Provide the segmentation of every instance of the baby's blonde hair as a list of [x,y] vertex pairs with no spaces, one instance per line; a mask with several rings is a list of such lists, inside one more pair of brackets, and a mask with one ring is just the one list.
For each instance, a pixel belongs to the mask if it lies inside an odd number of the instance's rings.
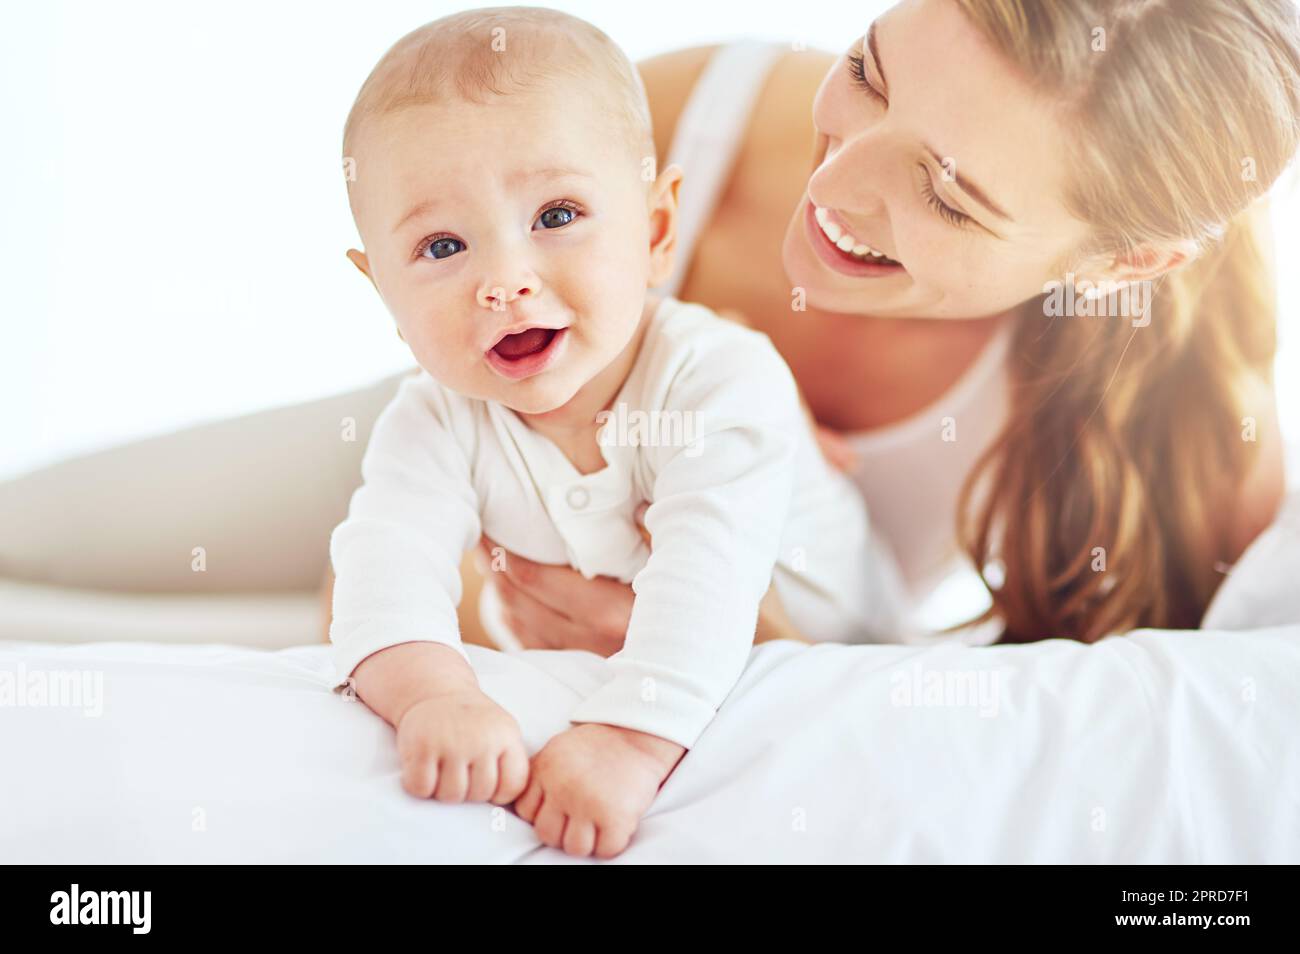
[[536,7],[491,7],[460,12],[422,25],[397,41],[382,57],[365,80],[347,117],[343,139],[343,157],[352,157],[362,128],[372,120],[410,107],[456,100],[487,103],[496,97],[531,88],[544,80],[559,77],[582,80],[589,95],[608,111],[616,135],[623,137],[634,158],[655,157],[649,106],[639,74],[621,50],[605,33],[586,21],[552,9]]

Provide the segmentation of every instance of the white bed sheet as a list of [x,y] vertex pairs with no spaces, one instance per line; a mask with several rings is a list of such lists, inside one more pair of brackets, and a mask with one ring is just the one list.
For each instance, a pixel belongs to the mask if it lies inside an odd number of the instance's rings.
[[[1300,862],[1300,500],[1295,497],[1226,583],[1208,619],[1214,631],[1137,633],[1087,646],[1057,639],[1026,646],[815,646],[778,642],[755,647],[744,675],[716,719],[668,781],[620,862]],[[0,706],[0,747],[7,771],[0,789],[0,860],[12,862],[580,862],[539,844],[529,824],[491,805],[449,805],[410,798],[400,788],[392,730],[359,703],[332,693],[328,648],[317,646],[270,652],[237,647],[118,643],[76,645],[0,642],[0,674],[102,673],[102,715],[67,706]],[[605,677],[604,659],[578,651],[505,654],[469,647],[485,690],[518,717],[531,753],[567,724],[567,712]],[[967,699],[925,693],[963,680],[985,691]]]

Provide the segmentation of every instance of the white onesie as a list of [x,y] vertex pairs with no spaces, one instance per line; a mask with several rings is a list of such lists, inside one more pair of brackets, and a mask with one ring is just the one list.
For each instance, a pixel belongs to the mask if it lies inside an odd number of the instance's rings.
[[[903,591],[892,560],[870,533],[862,499],[849,481],[825,464],[803,414],[791,372],[766,336],[723,319],[704,307],[665,297],[655,311],[633,369],[617,395],[598,435],[606,468],[584,475],[547,439],[502,405],[458,395],[420,369],[404,379],[375,424],[347,517],[333,532],[329,550],[336,577],[331,635],[340,685],[364,658],[384,648],[410,641],[443,642],[465,655],[457,624],[461,558],[484,532],[507,550],[540,563],[571,565],[587,577],[608,576],[632,584],[636,596],[624,646],[607,660],[610,679],[571,713],[573,723],[597,722],[644,731],[691,748],[738,679],[752,646],[759,602],[772,580],[791,621],[811,639],[849,642],[898,639]],[[653,553],[636,527],[634,511],[644,500]]]

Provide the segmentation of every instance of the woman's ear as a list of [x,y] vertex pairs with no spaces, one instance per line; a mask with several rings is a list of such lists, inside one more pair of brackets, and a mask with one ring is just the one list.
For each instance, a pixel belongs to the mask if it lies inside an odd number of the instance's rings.
[[1199,247],[1195,241],[1189,240],[1140,244],[1130,252],[1114,256],[1099,278],[1115,282],[1137,282],[1153,280],[1194,260],[1199,255]]
[[651,189],[649,198],[650,234],[650,255],[651,273],[648,286],[653,287],[667,280],[671,275],[674,267],[678,217],[679,190],[682,177],[682,168],[673,162],[660,172]]

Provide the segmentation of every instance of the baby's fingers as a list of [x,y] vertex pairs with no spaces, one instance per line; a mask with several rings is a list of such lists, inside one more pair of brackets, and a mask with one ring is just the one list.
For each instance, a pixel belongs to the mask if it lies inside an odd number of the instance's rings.
[[468,769],[468,786],[466,792],[466,801],[473,802],[487,802],[492,798],[498,786],[498,765],[497,758],[487,755],[473,760]]
[[531,775],[523,794],[517,798],[515,806],[516,813],[527,822],[532,824],[543,802],[544,792],[536,775]]
[[598,827],[594,850],[595,857],[605,859],[612,858],[620,854],[627,848],[636,829],[636,824],[616,824],[612,823]]
[[579,857],[587,857],[591,855],[596,841],[596,828],[592,820],[570,817],[564,833],[563,842],[563,849],[567,854]]
[[519,798],[529,782],[530,762],[522,745],[512,745],[501,754],[497,762],[498,770],[498,781],[496,791],[491,800],[494,804],[507,805]]
[[566,823],[568,819],[566,814],[554,800],[544,800],[533,824],[536,834],[542,842],[550,847],[558,848],[562,847]]
[[454,761],[444,760],[440,766],[438,784],[435,793],[435,798],[440,801],[457,803],[465,801],[469,788],[469,765],[463,761]]
[[426,799],[431,797],[437,786],[438,780],[438,760],[434,757],[419,756],[403,759],[401,780],[404,789],[410,794],[418,798]]

